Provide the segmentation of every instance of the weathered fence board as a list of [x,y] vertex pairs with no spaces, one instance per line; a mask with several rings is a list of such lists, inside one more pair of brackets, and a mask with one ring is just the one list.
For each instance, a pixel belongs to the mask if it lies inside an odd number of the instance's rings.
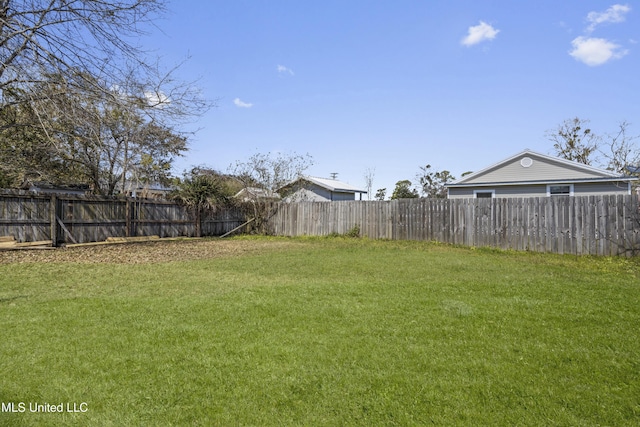
[[[191,237],[195,235],[196,221],[193,211],[184,206],[168,201],[145,199],[125,199],[67,195],[37,194],[15,191],[0,192],[0,236],[13,236],[17,242],[26,242],[50,240],[56,245],[67,243],[85,243],[105,240],[109,237],[131,237],[156,235],[162,237]],[[203,236],[219,236],[244,223],[246,219],[241,209],[225,208],[203,216],[201,224]]]
[[0,236],[13,236],[19,242],[43,240],[50,240],[51,236],[50,221],[51,221],[50,212],[51,206],[49,200],[26,195],[25,196],[16,194],[9,197],[0,198]]
[[470,246],[489,246],[507,249],[573,254],[610,255],[640,255],[640,215],[637,196],[605,196],[475,199],[409,199],[379,202],[367,201],[281,203],[270,221],[273,234],[286,236],[343,234],[358,225],[363,236],[387,239],[431,240]]

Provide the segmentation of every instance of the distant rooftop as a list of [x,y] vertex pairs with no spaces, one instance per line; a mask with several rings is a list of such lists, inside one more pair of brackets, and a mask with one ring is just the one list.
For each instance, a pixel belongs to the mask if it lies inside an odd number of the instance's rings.
[[313,183],[314,183],[331,191],[336,192],[344,192],[363,193],[367,193],[367,191],[356,187],[344,182],[337,180],[328,178],[324,178],[308,176],[304,176],[301,178]]

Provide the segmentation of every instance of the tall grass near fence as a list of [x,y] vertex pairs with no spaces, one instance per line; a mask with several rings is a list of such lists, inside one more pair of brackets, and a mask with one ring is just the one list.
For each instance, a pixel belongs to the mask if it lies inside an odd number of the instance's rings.
[[635,259],[592,258],[466,249],[420,242],[337,238],[293,239],[251,239],[262,249],[243,255],[187,262],[128,264],[33,263],[0,265],[0,328],[2,332],[0,398],[4,402],[86,403],[87,413],[0,413],[0,425],[422,425],[636,425],[640,415],[640,342],[636,337],[640,321],[640,267]]

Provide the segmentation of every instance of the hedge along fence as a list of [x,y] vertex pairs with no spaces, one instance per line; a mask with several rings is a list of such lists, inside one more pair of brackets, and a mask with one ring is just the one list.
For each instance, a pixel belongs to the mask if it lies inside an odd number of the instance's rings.
[[637,196],[610,196],[472,199],[407,199],[388,201],[308,202],[281,204],[269,220],[270,230],[273,234],[286,236],[344,234],[358,227],[362,236],[379,239],[429,240],[469,246],[487,246],[507,249],[576,254],[605,255],[640,255],[640,215]]
[[[85,243],[105,240],[109,237],[131,237],[156,235],[162,237],[194,237],[196,229],[194,212],[187,207],[168,201],[147,199],[117,198],[47,194],[39,194],[17,191],[6,191],[0,194],[0,236],[12,236],[19,242],[27,242],[51,240],[55,246],[66,243]],[[246,222],[243,209],[231,207],[205,213],[200,217],[202,236],[217,236],[228,232]]]

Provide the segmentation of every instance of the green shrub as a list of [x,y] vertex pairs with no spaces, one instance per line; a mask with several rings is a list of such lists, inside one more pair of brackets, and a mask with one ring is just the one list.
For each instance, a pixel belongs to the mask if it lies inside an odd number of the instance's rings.
[[360,226],[357,224],[356,223],[346,234],[345,232],[345,237],[356,238],[360,237]]

